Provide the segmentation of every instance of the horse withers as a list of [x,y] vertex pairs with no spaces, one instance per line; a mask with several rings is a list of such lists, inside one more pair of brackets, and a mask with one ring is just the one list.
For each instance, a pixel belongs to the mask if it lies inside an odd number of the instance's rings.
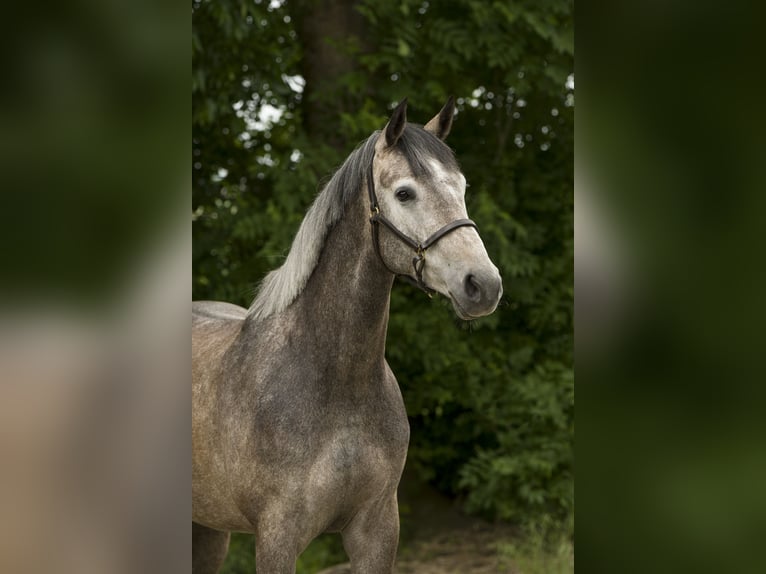
[[428,292],[437,292],[449,298],[457,315],[466,320],[493,313],[502,294],[502,281],[465,209],[465,181],[451,150],[443,141],[451,127],[455,104],[451,97],[439,114],[422,127],[406,122],[406,99],[397,106],[384,130],[374,133],[352,152],[316,199],[303,220],[283,265],[266,276],[250,309],[220,302],[193,303],[192,351],[193,389],[193,572],[217,572],[227,553],[230,531],[255,533],[256,567],[258,574],[294,574],[296,558],[322,532],[340,532],[354,574],[380,574],[393,572],[399,533],[397,490],[408,448],[409,426],[399,386],[384,357],[390,293],[395,275],[404,276]]

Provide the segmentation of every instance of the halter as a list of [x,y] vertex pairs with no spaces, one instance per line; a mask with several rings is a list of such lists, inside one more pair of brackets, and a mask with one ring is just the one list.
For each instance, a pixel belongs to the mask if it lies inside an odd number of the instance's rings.
[[[376,253],[383,264],[388,270],[423,290],[430,298],[436,291],[426,285],[423,280],[422,275],[426,260],[426,250],[452,231],[464,226],[471,226],[478,230],[477,224],[469,219],[457,219],[443,226],[421,243],[405,234],[381,213],[375,191],[373,168],[374,152],[368,174],[368,191],[370,203],[370,217],[372,240]],[[413,249],[415,256],[412,261],[413,268],[415,273],[415,279],[407,275],[400,275],[391,270],[381,255],[379,243],[379,224],[385,225],[399,239]]]

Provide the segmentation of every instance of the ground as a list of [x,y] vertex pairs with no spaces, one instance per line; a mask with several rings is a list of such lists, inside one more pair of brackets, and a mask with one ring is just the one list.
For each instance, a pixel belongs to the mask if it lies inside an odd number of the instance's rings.
[[[512,525],[493,523],[468,515],[461,511],[460,501],[447,498],[406,470],[399,491],[401,523],[400,547],[397,563],[397,574],[573,574],[573,548],[570,536],[562,535],[552,541],[544,542],[540,536],[531,535]],[[328,568],[323,565],[343,562],[346,558],[342,548],[340,537],[336,535],[326,535],[315,541],[301,557],[296,571],[300,574],[349,574],[349,567],[346,562]],[[222,574],[253,574],[254,568],[252,536],[235,535]]]
[[[478,518],[467,516],[459,510],[459,504],[440,495],[435,490],[405,475],[400,492],[400,507],[403,511],[402,530],[402,544],[397,562],[397,574],[573,574],[573,545],[563,537],[558,544],[546,546],[539,541],[523,537],[519,529],[509,525],[489,523]],[[322,570],[319,574],[349,574],[348,563]]]
[[[453,531],[414,543],[410,548],[404,551],[397,562],[397,570],[399,574],[485,574],[512,571],[501,567],[497,545],[497,533],[490,529],[466,529]],[[321,574],[348,574],[350,571],[347,563],[321,571]]]

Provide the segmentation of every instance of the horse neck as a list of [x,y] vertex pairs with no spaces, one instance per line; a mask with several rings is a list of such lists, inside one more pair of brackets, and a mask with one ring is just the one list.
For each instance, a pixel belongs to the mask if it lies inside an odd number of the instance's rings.
[[[365,195],[361,189],[348,203],[343,216],[328,235],[316,266],[304,290],[294,304],[294,311],[305,335],[310,339],[307,343],[319,348],[315,356],[321,361],[348,361],[360,369],[369,369],[377,363],[382,365],[388,321],[390,292],[394,278],[379,259],[372,244],[368,208]],[[351,364],[347,368],[354,370]]]

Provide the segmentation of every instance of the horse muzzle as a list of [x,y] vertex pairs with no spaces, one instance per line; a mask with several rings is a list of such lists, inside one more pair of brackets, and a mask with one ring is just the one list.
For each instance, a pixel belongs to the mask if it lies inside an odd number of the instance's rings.
[[491,314],[497,307],[503,292],[502,280],[498,270],[493,266],[489,269],[480,269],[472,270],[465,274],[459,286],[448,292],[456,312],[461,319],[468,320],[473,319]]

